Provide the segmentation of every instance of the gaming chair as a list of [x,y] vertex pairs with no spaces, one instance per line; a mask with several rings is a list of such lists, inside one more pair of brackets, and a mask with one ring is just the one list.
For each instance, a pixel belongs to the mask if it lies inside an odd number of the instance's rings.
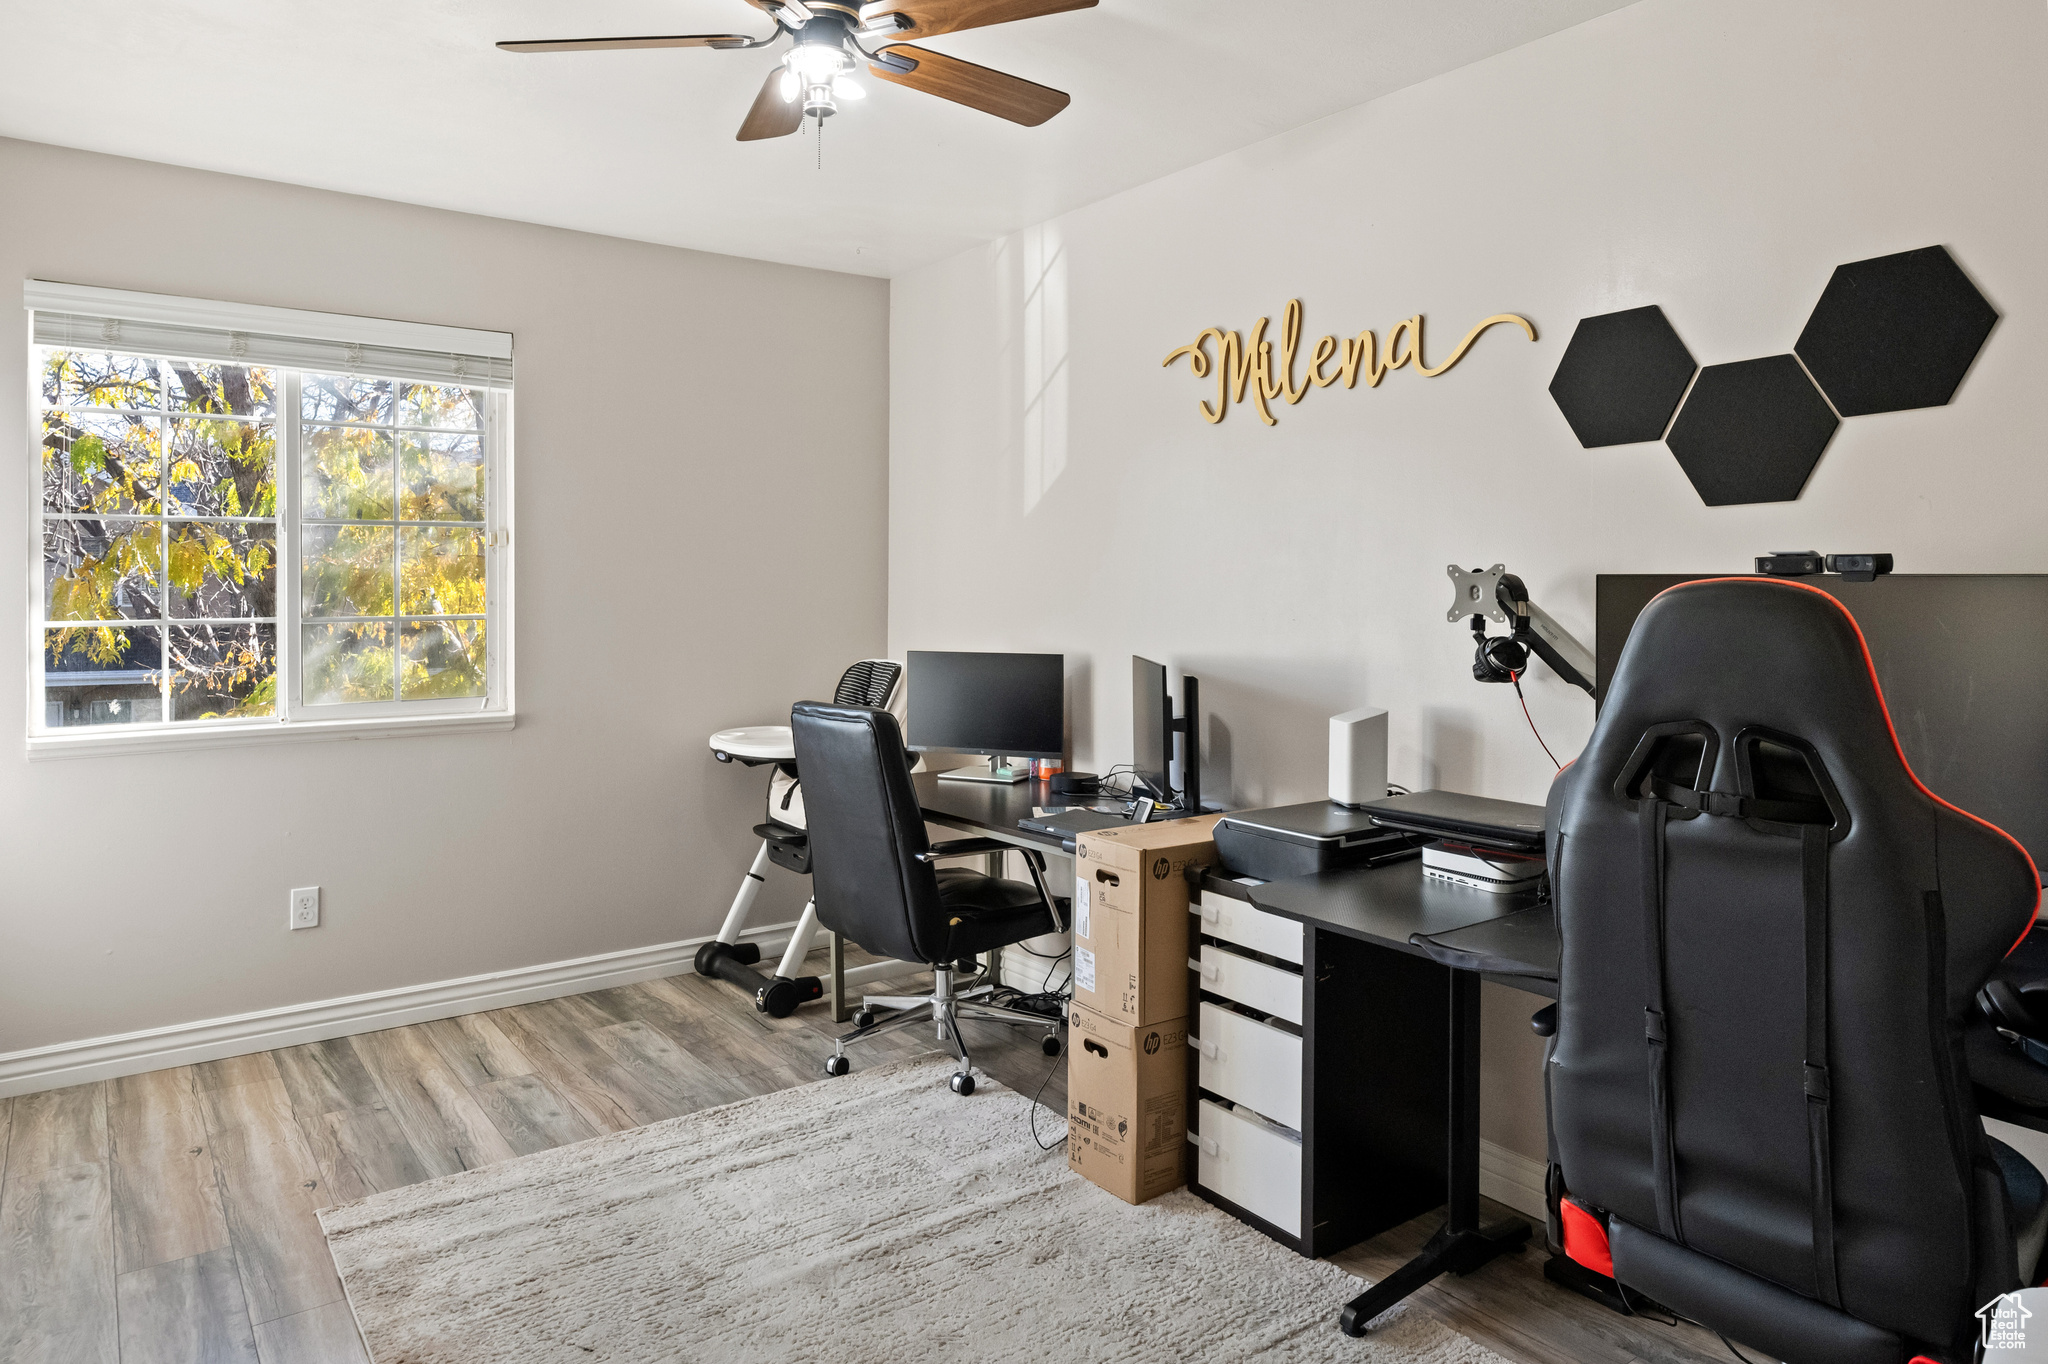
[[1964,1033],[1981,1025],[1974,996],[2032,921],[2041,892],[2029,855],[2003,831],[1946,803],[1918,782],[1901,753],[1860,629],[1834,597],[1796,581],[1733,577],[1682,584],[1657,597],[1635,622],[1585,753],[1555,779],[1548,806],[1548,856],[1562,941],[1558,1020],[1546,1068],[1564,1253],[1686,1317],[1792,1364],[1904,1364],[1913,1356],[1953,1364],[1970,1359],[1980,1306],[2035,1277],[2048,1211],[2048,1186],[2027,1161],[1984,1134],[1965,1057]]

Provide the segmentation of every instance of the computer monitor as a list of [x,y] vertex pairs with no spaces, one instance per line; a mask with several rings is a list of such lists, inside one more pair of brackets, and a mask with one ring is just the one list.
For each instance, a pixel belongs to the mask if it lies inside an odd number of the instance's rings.
[[[1191,676],[1183,676],[1183,708],[1181,718],[1175,718],[1164,665],[1134,655],[1132,660],[1134,779],[1160,800],[1173,802],[1191,813],[1200,811],[1200,773],[1198,711],[1199,681]],[[1183,737],[1180,788],[1174,787],[1170,766],[1176,733]]]
[[907,653],[907,746],[912,750],[1055,759],[1064,756],[1064,655],[912,651]]
[[[2048,575],[1887,575],[1870,582],[1850,582],[1831,574],[1796,579],[1833,595],[1853,613],[1866,639],[1903,752],[1916,774],[1935,794],[2010,832],[2040,865],[2048,868]],[[1635,618],[1658,592],[1701,575],[1603,575],[1596,577],[1596,704],[1603,700]]]

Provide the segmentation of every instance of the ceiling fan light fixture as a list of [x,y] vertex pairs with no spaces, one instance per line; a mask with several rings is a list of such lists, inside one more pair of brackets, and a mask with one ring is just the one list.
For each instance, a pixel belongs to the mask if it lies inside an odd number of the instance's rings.
[[794,72],[785,69],[780,77],[778,92],[784,103],[794,102],[801,89],[801,82]]
[[850,67],[851,62],[844,50],[836,44],[799,41],[785,57],[785,66],[807,86],[827,83]]
[[864,87],[850,75],[842,74],[833,79],[830,88],[833,95],[838,99],[857,100],[865,99],[867,93]]

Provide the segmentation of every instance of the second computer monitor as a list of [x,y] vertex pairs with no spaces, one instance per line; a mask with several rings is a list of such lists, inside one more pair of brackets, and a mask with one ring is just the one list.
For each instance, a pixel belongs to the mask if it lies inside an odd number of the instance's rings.
[[907,746],[914,751],[940,751],[1050,759],[1064,756],[1064,655],[911,651],[907,655]]
[[1139,656],[1132,657],[1133,735],[1133,770],[1135,778],[1160,799],[1170,799],[1174,789],[1171,782],[1170,763],[1173,753],[1174,718],[1166,667]]

